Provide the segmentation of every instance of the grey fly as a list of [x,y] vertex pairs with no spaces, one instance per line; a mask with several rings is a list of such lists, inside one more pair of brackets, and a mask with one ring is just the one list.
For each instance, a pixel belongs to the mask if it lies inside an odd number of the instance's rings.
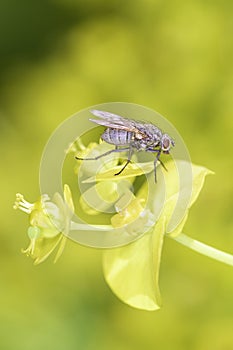
[[96,160],[109,154],[115,152],[122,152],[127,151],[128,153],[127,161],[119,172],[114,175],[120,175],[130,162],[132,156],[135,151],[142,151],[156,153],[156,156],[154,162],[154,170],[155,182],[157,182],[156,171],[156,165],[158,160],[165,169],[167,169],[160,159],[161,153],[168,154],[170,153],[170,149],[175,146],[175,142],[168,134],[164,133],[155,125],[151,123],[124,118],[109,112],[97,110],[91,110],[90,112],[95,116],[101,119],[90,119],[93,123],[107,127],[101,137],[107,143],[115,145],[116,148],[96,157],[90,158],[84,158],[74,157],[79,160]]

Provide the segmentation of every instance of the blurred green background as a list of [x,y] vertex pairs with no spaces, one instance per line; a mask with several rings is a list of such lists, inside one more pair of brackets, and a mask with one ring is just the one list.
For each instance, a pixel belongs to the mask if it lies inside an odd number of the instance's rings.
[[232,133],[233,47],[232,1],[191,1],[131,0],[127,1],[81,0],[44,0],[35,2],[27,0],[2,0],[0,7],[0,90],[1,210],[1,232],[0,239],[1,279],[0,294],[1,306],[0,345],[2,349],[89,349],[119,349],[228,350],[233,349],[233,269],[199,255],[167,238],[164,246],[160,278],[160,285],[164,304],[162,310],[155,312],[138,311],[123,304],[111,293],[102,276],[101,252],[69,242],[60,261],[55,266],[51,260],[34,268],[32,261],[21,254],[20,249],[28,245],[27,235],[28,216],[12,209],[16,192],[22,192],[31,203],[39,196],[38,174],[40,158],[45,144],[53,130],[70,115],[93,104],[114,101],[138,103],[157,110],[174,124],[184,138],[194,163],[204,165],[216,172],[215,176],[209,176],[200,197],[191,211],[185,230],[188,235],[232,253],[233,239]]

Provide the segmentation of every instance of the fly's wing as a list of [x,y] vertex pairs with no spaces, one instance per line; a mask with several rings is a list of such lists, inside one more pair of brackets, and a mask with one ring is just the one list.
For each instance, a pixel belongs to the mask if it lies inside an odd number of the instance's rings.
[[145,134],[137,128],[136,124],[137,124],[135,121],[125,118],[109,112],[96,110],[91,110],[90,112],[94,115],[102,119],[103,120],[89,119],[89,120],[95,123],[106,127],[128,131],[133,132],[136,134],[140,134],[141,138],[146,137],[146,134]]

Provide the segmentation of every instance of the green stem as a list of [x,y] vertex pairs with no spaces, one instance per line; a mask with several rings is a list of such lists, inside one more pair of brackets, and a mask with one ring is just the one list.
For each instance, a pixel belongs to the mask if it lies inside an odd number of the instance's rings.
[[203,243],[193,239],[182,233],[176,237],[169,237],[171,238],[193,250],[199,253],[209,257],[213,259],[217,260],[229,265],[233,266],[233,255],[230,254],[219,250]]
[[[195,251],[211,258],[229,265],[233,266],[233,255],[230,254],[219,250],[203,243],[199,241],[193,239],[189,237],[183,233],[182,233],[177,236],[178,237],[167,236]],[[81,224],[73,222],[71,222],[71,229],[74,230],[88,230],[92,229],[104,231],[107,231],[114,228],[110,225],[96,225],[90,226],[85,224]]]

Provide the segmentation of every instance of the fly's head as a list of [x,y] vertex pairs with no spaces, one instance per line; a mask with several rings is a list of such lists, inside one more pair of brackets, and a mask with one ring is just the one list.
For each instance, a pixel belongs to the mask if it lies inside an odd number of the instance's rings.
[[161,140],[161,149],[163,153],[168,154],[169,154],[171,148],[175,146],[175,141],[167,134],[163,134]]

